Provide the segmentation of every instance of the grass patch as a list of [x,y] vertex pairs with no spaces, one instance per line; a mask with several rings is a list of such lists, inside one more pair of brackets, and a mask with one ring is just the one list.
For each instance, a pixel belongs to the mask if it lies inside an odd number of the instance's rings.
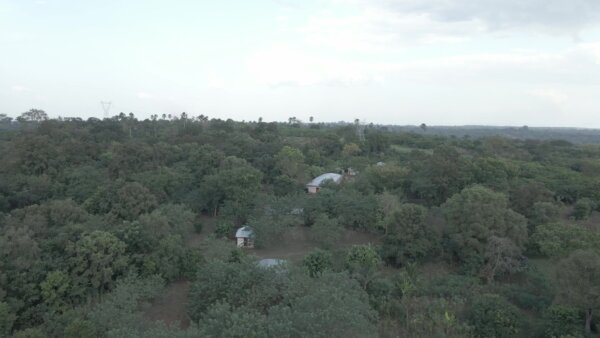
[[430,155],[434,154],[432,149],[424,149],[409,147],[401,145],[391,145],[391,149],[401,154],[407,154],[412,152],[413,151],[420,151]]

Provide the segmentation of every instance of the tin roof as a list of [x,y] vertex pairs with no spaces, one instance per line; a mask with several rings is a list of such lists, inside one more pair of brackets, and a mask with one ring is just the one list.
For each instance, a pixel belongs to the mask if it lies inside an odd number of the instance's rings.
[[334,173],[325,173],[315,178],[310,182],[306,185],[309,186],[320,186],[325,182],[331,180],[336,183],[340,183],[342,179],[342,175]]
[[236,232],[235,237],[238,238],[249,238],[254,236],[254,232],[252,228],[248,226],[246,226],[239,228]]

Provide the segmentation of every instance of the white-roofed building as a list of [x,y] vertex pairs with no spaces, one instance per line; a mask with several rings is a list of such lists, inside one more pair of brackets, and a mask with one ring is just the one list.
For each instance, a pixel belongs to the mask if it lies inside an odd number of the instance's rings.
[[326,182],[331,181],[332,181],[337,184],[341,183],[343,176],[339,174],[335,173],[325,173],[315,178],[310,182],[306,185],[307,191],[309,193],[317,193],[322,185]]
[[254,231],[251,227],[247,226],[243,226],[237,230],[235,235],[238,247],[247,248],[253,248],[254,246]]

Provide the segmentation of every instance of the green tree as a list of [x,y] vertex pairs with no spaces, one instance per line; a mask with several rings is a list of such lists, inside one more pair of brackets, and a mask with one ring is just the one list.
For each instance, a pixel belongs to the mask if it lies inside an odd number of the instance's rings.
[[210,337],[222,337],[226,338],[247,337],[263,337],[268,336],[267,331],[267,319],[257,311],[246,307],[240,307],[234,308],[226,303],[216,302],[207,312],[202,318],[199,325],[203,336]]
[[534,181],[528,182],[516,181],[515,184],[510,193],[510,205],[513,210],[529,218],[532,216],[533,207],[536,202],[553,202],[554,195],[543,183]]
[[459,192],[472,181],[470,166],[470,162],[465,159],[455,147],[447,146],[440,146],[434,150],[433,155],[422,161],[414,161],[412,164],[412,170],[409,176],[409,191],[417,197],[423,199],[430,205],[439,205],[455,194]]
[[573,217],[577,220],[582,220],[586,219],[590,216],[592,212],[595,207],[594,203],[591,199],[587,198],[580,198],[582,199],[578,199],[574,206]]
[[508,238],[519,248],[523,248],[527,240],[527,229],[525,217],[508,209],[508,202],[506,196],[492,191],[482,186],[475,186],[464,190],[460,193],[455,195],[441,206],[447,223],[446,241],[449,252],[460,262],[469,263],[467,269],[479,268],[483,262],[481,258],[484,254],[488,239],[493,236]]
[[299,149],[288,146],[284,146],[275,156],[275,162],[277,167],[281,173],[295,179],[299,181],[304,179],[304,157],[303,153]]
[[334,218],[329,218],[327,215],[323,214],[318,216],[311,228],[310,236],[311,240],[315,242],[320,247],[324,249],[329,249],[341,238],[344,231],[343,227],[339,225],[338,220]]
[[578,309],[559,305],[553,305],[546,310],[543,316],[543,334],[547,337],[582,337],[581,333],[584,331],[581,328],[581,318]]
[[64,338],[76,338],[93,337],[97,336],[96,327],[91,321],[83,319],[78,318],[70,323],[65,327],[64,334]]
[[600,309],[600,255],[594,251],[588,250],[577,250],[568,257],[559,262],[557,269],[558,299],[564,304],[578,308],[585,312],[585,330],[590,335],[594,311]]
[[522,331],[522,316],[516,307],[508,302],[503,298],[497,295],[491,294],[483,294],[475,299],[468,311],[467,316],[469,322],[474,328],[474,337],[514,337],[519,335]]
[[0,302],[0,335],[5,336],[9,336],[12,330],[13,324],[16,320],[16,316],[11,310],[8,304],[4,302]]
[[30,110],[21,114],[17,119],[20,122],[39,122],[43,121],[48,120],[48,116],[45,111],[44,111],[40,109],[30,109]]
[[568,225],[557,223],[551,223],[538,226],[535,233],[532,237],[532,241],[541,254],[550,257],[556,257],[567,256],[572,252],[579,249],[593,249],[598,250],[600,247],[600,234],[577,225]]
[[382,250],[384,258],[391,263],[396,265],[400,265],[410,261],[421,259],[432,253],[440,239],[440,235],[426,220],[428,213],[427,208],[414,204],[403,204],[396,209],[388,219],[385,228],[388,229],[388,233],[384,238],[384,242]]
[[44,301],[50,310],[54,312],[61,313],[65,311],[70,302],[70,293],[71,281],[68,275],[61,271],[54,271],[47,274],[46,279],[40,284],[41,292]]
[[83,296],[89,292],[98,296],[112,289],[115,283],[116,278],[124,273],[128,265],[128,258],[126,254],[126,245],[113,235],[109,233],[101,231],[95,231],[85,235],[76,243],[72,250],[69,264],[70,266],[70,274],[74,284],[74,288],[73,292],[78,296]]
[[332,268],[332,259],[331,254],[327,251],[317,249],[307,254],[302,261],[303,265],[307,268],[308,272],[311,277],[316,277],[320,275],[327,270]]
[[325,273],[318,278],[296,276],[292,282],[282,304],[269,309],[269,335],[276,337],[346,337],[353,336],[366,337],[375,336],[376,312],[370,307],[367,294],[357,283],[345,274]]
[[264,309],[274,304],[279,295],[277,291],[282,280],[276,277],[276,272],[272,269],[264,269],[249,260],[243,260],[238,263],[234,262],[210,261],[200,267],[197,273],[197,278],[191,285],[188,304],[188,314],[193,321],[199,322],[206,312],[218,302],[224,302],[235,308],[242,306],[247,306],[258,309]]
[[492,283],[497,275],[512,274],[522,270],[521,257],[521,249],[515,245],[511,239],[493,236],[487,240],[487,244],[485,250],[485,264],[481,272],[488,283]]
[[534,227],[539,225],[544,224],[552,223],[558,221],[560,210],[559,206],[554,203],[550,202],[535,202],[533,206],[529,220]]
[[370,281],[374,278],[377,271],[381,264],[381,259],[375,248],[370,244],[365,245],[353,245],[347,252],[345,260],[346,267],[356,279],[360,281],[362,286],[366,289]]
[[260,190],[260,185],[262,178],[262,173],[242,159],[232,156],[224,159],[221,164],[217,173],[205,176],[201,188],[201,192],[203,203],[206,209],[216,215],[219,209],[225,201],[230,201],[235,210],[239,213],[238,217],[243,219],[249,215],[256,200],[256,195]]
[[111,212],[121,219],[130,220],[136,220],[140,214],[151,212],[157,205],[157,201],[154,195],[146,188],[140,184],[135,182],[133,183],[127,183],[117,191],[116,200],[112,205],[112,209]]

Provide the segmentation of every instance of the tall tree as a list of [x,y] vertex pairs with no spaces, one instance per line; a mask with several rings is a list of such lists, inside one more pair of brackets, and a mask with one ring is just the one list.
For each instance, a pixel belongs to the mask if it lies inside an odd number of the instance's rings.
[[508,208],[508,201],[505,195],[494,192],[482,186],[476,186],[465,189],[451,198],[441,206],[447,223],[446,236],[447,249],[453,254],[454,258],[464,263],[469,262],[470,268],[479,269],[483,263],[483,257],[488,240],[493,236],[508,238],[519,248],[523,249],[527,239],[527,228],[525,218]]
[[589,250],[579,250],[574,252],[567,258],[559,262],[557,269],[558,296],[560,301],[566,304],[579,308],[585,312],[585,330],[590,335],[592,324],[594,311],[600,309],[600,255],[593,251]]
[[30,109],[30,110],[21,114],[17,119],[20,122],[39,122],[43,121],[48,120],[48,116],[44,110],[38,109]]
[[128,265],[128,258],[125,253],[126,249],[126,245],[113,235],[109,233],[101,231],[95,231],[82,237],[74,246],[71,250],[70,264],[70,272],[74,285],[74,294],[80,296],[86,296],[86,294],[90,294],[94,296],[99,296],[112,289],[117,277],[124,273]]

